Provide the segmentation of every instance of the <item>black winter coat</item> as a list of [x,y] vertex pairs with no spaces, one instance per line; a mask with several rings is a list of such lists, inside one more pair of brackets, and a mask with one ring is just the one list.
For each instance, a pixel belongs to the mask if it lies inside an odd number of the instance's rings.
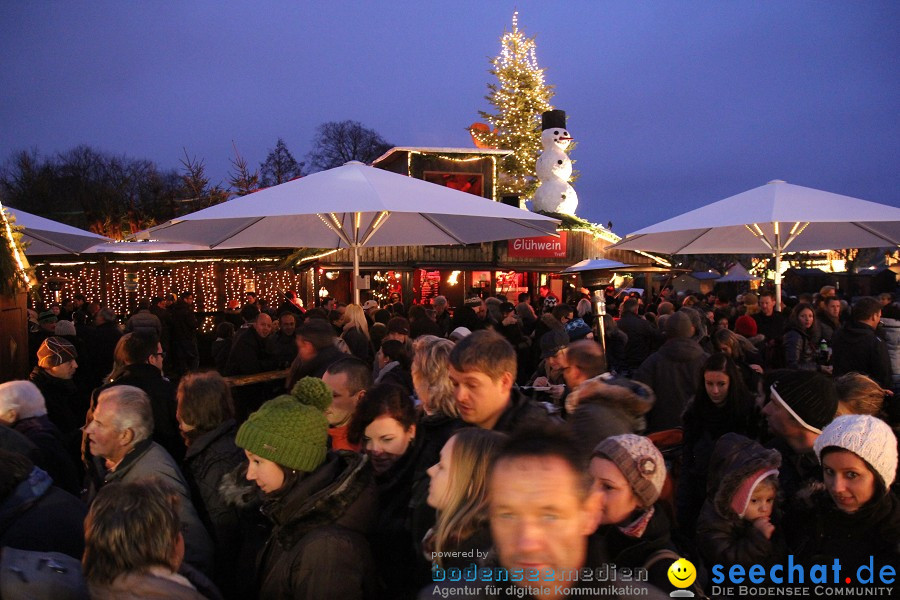
[[247,327],[236,333],[225,367],[225,375],[250,375],[276,369],[278,365],[278,358],[275,354],[275,350],[272,337],[261,338],[253,327]]
[[836,557],[840,561],[842,573],[856,573],[858,567],[869,564],[869,557],[873,556],[876,573],[885,564],[896,566],[900,563],[900,501],[895,493],[889,492],[867,504],[854,513],[846,513],[838,509],[828,492],[820,488],[812,494],[790,514],[786,520],[788,541],[799,562],[806,565],[819,564],[831,564]]
[[80,440],[79,428],[85,424],[85,414],[79,410],[76,400],[77,390],[73,381],[54,377],[41,367],[35,367],[28,378],[40,389],[44,398],[48,417],[59,429],[66,438],[70,437],[73,432],[78,432],[77,436]]
[[219,488],[225,475],[233,470],[245,460],[244,452],[235,443],[237,428],[236,423],[233,419],[229,419],[214,430],[204,433],[191,443],[186,452],[184,462],[184,474],[191,490],[191,494],[199,515],[217,543],[225,543],[223,538],[228,538],[228,530],[236,526],[234,508],[229,506],[219,492]]
[[[654,513],[641,537],[635,538],[624,534],[617,525],[602,525],[588,539],[588,565],[596,565],[607,563],[614,564],[619,568],[643,568],[654,553],[664,550],[678,552],[670,537],[671,525],[663,507],[658,504],[654,506]],[[669,581],[668,570],[675,558],[666,558],[654,562],[648,573],[648,582],[666,593],[675,589]]]
[[617,324],[618,329],[627,334],[627,340],[624,351],[624,364],[626,368],[636,369],[652,354],[661,338],[660,333],[645,319],[631,312],[627,312],[622,315]]
[[582,383],[570,393],[568,402],[577,402],[577,406],[567,421],[578,442],[582,456],[589,458],[597,444],[608,437],[623,434],[638,434],[643,432],[646,427],[645,416],[651,409],[655,401],[655,396],[651,388],[647,385],[620,377],[605,379],[601,375]]
[[740,401],[740,406],[715,406],[706,398],[702,405],[696,398],[689,404],[684,416],[681,470],[678,478],[676,494],[676,509],[679,520],[679,526],[689,537],[693,537],[697,519],[707,496],[707,483],[710,460],[717,441],[726,433],[736,433],[752,438],[758,433],[755,425],[758,412],[753,403],[753,397],[746,393]]
[[24,550],[62,553],[80,559],[84,550],[83,522],[88,508],[76,497],[52,485],[50,477],[38,467],[34,467],[33,472],[12,491],[0,504],[0,547],[12,547]]
[[648,416],[648,432],[655,432],[680,427],[682,423],[682,415],[690,399],[694,394],[700,369],[709,356],[695,340],[686,338],[675,338],[667,340],[661,348],[647,359],[634,374],[634,379],[650,386],[656,395],[656,401]]
[[115,348],[122,334],[116,322],[106,322],[95,327],[85,328],[83,338],[86,352],[77,360],[83,375],[87,375],[90,385],[99,386],[113,368]]
[[13,428],[28,438],[39,448],[42,460],[41,464],[46,470],[56,486],[76,496],[80,494],[81,488],[80,476],[74,457],[66,450],[61,432],[49,419],[46,414],[35,417],[22,419],[13,424]]
[[886,343],[880,338],[872,327],[856,321],[849,321],[832,335],[833,357],[833,375],[838,376],[853,371],[867,375],[884,388],[892,389],[892,374],[890,360]]
[[434,335],[439,337],[443,337],[442,330],[440,326],[433,320],[427,317],[423,318],[415,319],[410,322],[410,338],[413,339],[417,338],[423,335]]
[[198,329],[198,323],[193,305],[181,300],[179,300],[169,307],[169,312],[170,338],[172,341],[183,340],[191,340],[196,338],[196,333]]
[[436,317],[436,323],[440,332],[440,337],[448,337],[452,329],[452,318],[448,310],[446,310]]
[[190,489],[193,502],[201,520],[212,536],[215,548],[215,565],[214,580],[222,590],[234,589],[236,582],[238,551],[242,538],[240,512],[233,504],[229,504],[219,490],[225,475],[236,469],[245,459],[244,452],[234,444],[237,430],[236,422],[231,418],[212,431],[204,433],[190,444],[184,458],[184,474]]
[[271,536],[259,556],[258,569],[259,599],[355,600],[365,598],[376,577],[366,536],[376,513],[377,495],[367,460],[355,453],[343,451],[330,454],[320,467],[281,493],[275,493],[266,499],[261,511],[275,524]]
[[817,349],[818,343],[821,338],[820,328],[815,327],[812,333],[793,326],[785,332],[783,337],[786,367],[790,369],[809,370],[818,370],[817,357]]
[[374,527],[369,539],[377,568],[387,593],[383,598],[400,600],[404,598],[412,598],[417,588],[414,578],[410,576],[417,558],[411,530],[410,507],[415,470],[415,446],[411,445],[403,456],[385,473],[376,474],[375,479],[377,485],[379,510]]
[[779,492],[785,499],[785,513],[790,512],[790,507],[796,503],[801,495],[808,495],[810,489],[821,486],[823,478],[822,468],[814,452],[798,453],[779,437],[765,445],[776,450],[782,455],[782,464],[779,470]]
[[137,332],[154,335],[159,340],[162,335],[162,324],[158,316],[154,315],[148,310],[141,310],[130,317],[125,325],[124,333]]
[[370,339],[358,328],[354,327],[343,332],[341,339],[343,339],[352,355],[370,365],[374,357],[374,353]]
[[552,405],[545,402],[537,402],[528,398],[517,388],[513,388],[510,393],[510,402],[492,429],[501,432],[510,434],[521,428],[539,427],[547,425],[561,425],[563,421],[559,414],[559,409]]

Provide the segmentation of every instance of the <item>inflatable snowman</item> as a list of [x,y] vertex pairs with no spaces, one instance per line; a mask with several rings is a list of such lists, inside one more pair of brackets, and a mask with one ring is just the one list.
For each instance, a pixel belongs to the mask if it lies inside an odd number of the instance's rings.
[[564,110],[553,110],[542,113],[542,140],[543,152],[536,162],[536,172],[540,182],[533,200],[534,210],[574,215],[578,204],[577,194],[568,182],[572,172],[572,163],[565,151],[572,139],[566,129],[566,116]]

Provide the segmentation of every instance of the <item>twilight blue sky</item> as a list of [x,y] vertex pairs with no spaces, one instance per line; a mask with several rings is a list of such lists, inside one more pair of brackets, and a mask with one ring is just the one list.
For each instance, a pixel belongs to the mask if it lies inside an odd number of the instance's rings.
[[233,141],[251,164],[258,164],[281,136],[299,161],[308,151],[318,123],[354,118],[398,146],[472,146],[466,129],[485,108],[488,60],[499,52],[499,39],[518,7],[520,27],[537,38],[537,58],[557,92],[552,103],[569,114],[569,129],[580,143],[573,155],[582,176],[575,186],[580,198],[579,216],[604,224],[611,219],[620,235],[777,178],[900,207],[900,1],[588,1],[546,2],[493,0],[348,2],[110,1],[7,0],[0,5],[0,161],[18,149],[35,148],[45,155],[85,143],[108,152],[153,160],[163,168],[176,168],[184,151],[204,159],[213,180],[226,182]]

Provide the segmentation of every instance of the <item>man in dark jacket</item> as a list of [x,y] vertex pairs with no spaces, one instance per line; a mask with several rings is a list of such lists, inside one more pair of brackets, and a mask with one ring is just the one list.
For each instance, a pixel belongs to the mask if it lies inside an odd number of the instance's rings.
[[770,446],[780,451],[783,457],[783,463],[779,474],[780,490],[789,503],[796,502],[796,493],[816,482],[821,482],[823,475],[822,469],[814,452],[814,443],[825,427],[833,420],[838,407],[838,397],[832,380],[821,373],[810,371],[782,371],[769,389],[769,399],[762,412],[766,419],[769,431],[775,437]]
[[565,355],[564,379],[570,391],[566,398],[567,422],[584,457],[589,457],[598,443],[610,436],[632,433],[641,434],[646,427],[646,415],[654,404],[655,396],[650,386],[607,373],[605,357],[601,346],[593,340],[579,340],[568,346]]
[[297,329],[297,337],[298,355],[291,366],[287,381],[287,390],[291,389],[294,383],[305,376],[322,377],[329,366],[336,361],[347,355],[339,350],[335,343],[336,336],[334,330],[328,322],[322,319],[310,318]]
[[432,300],[432,305],[435,311],[435,320],[440,330],[441,337],[448,337],[451,331],[452,318],[448,309],[448,302],[445,296],[439,295]]
[[636,370],[650,355],[657,347],[660,341],[660,334],[647,320],[638,315],[639,302],[635,299],[627,299],[622,305],[620,312],[621,316],[617,324],[618,328],[627,335],[627,342],[625,348],[624,365],[629,372]]
[[134,331],[138,331],[152,334],[159,340],[162,335],[162,325],[159,317],[151,312],[150,300],[146,299],[142,299],[138,303],[137,307],[138,311],[127,320],[124,330],[126,334]]
[[39,390],[31,381],[10,381],[0,385],[0,424],[11,427],[28,438],[40,449],[41,459],[39,465],[50,475],[57,486],[72,494],[76,495],[80,493],[81,487],[74,457],[66,450],[61,432],[48,418],[44,400]]
[[80,293],[76,293],[73,297],[73,300],[75,309],[72,315],[72,320],[78,329],[91,323],[92,319],[88,304],[84,295]]
[[83,521],[87,511],[85,506],[74,496],[54,486],[51,478],[43,471],[33,465],[29,459],[19,454],[0,449],[0,463],[3,467],[0,471],[0,547],[13,547],[18,549],[48,552],[60,552],[80,559],[84,549]]
[[481,330],[473,333],[456,344],[450,355],[449,376],[454,385],[457,406],[461,420],[478,427],[509,433],[525,426],[559,424],[561,420],[555,407],[546,403],[538,403],[523,396],[518,389],[513,389],[517,368],[515,350],[505,338],[493,331]]
[[122,335],[115,313],[107,308],[102,308],[94,315],[94,325],[83,329],[84,348],[89,348],[90,352],[83,353],[81,359],[81,375],[86,377],[86,382],[93,386],[100,385],[104,377],[112,371],[116,346]]
[[[266,313],[253,311],[251,305],[242,309],[242,314],[252,315],[252,320],[236,334],[225,367],[224,374],[230,376],[246,376],[275,370],[279,363],[271,335],[272,325],[271,317]],[[239,420],[243,420],[252,412],[259,408],[263,401],[270,398],[278,391],[270,380],[246,385],[236,386],[232,391]]]
[[38,364],[28,377],[39,389],[44,398],[49,418],[68,440],[73,436],[80,440],[79,428],[84,424],[84,416],[87,410],[86,403],[79,402],[76,386],[72,380],[78,366],[76,349],[71,343],[61,337],[51,337],[44,341],[38,351]]
[[882,304],[874,297],[863,297],[853,305],[850,320],[832,335],[833,359],[833,374],[837,376],[853,371],[859,372],[870,377],[885,389],[892,389],[892,376],[891,365],[886,344],[876,333],[882,315]]
[[296,339],[296,330],[298,322],[301,318],[293,312],[282,312],[279,317],[279,324],[278,331],[271,336],[278,368],[283,368],[289,366],[296,357],[298,351]]
[[758,302],[760,311],[751,316],[756,321],[758,334],[764,336],[765,351],[764,355],[765,365],[767,369],[782,368],[785,363],[783,343],[783,336],[786,326],[786,319],[783,313],[776,310],[776,301],[774,292],[767,290],[760,293]]
[[679,311],[669,316],[665,323],[666,341],[660,349],[647,358],[634,374],[634,379],[650,386],[656,395],[656,402],[648,414],[647,432],[655,432],[680,427],[682,423],[682,415],[689,399],[695,394],[699,371],[708,356],[697,341],[691,338],[695,332],[691,319],[687,314]]
[[277,364],[277,358],[274,353],[274,349],[270,335],[272,331],[272,320],[267,313],[257,313],[249,327],[243,328],[236,334],[226,366],[225,375],[250,375],[276,369]]
[[170,337],[171,348],[174,355],[173,361],[177,374],[182,374],[188,371],[195,370],[199,367],[199,354],[197,342],[198,323],[193,305],[194,299],[192,292],[183,292],[178,301],[169,307],[171,328]]
[[842,303],[840,299],[835,296],[831,296],[823,299],[822,304],[822,309],[816,311],[815,317],[821,327],[823,338],[830,344],[831,339],[836,331],[841,328],[842,322],[841,315]]
[[180,435],[176,415],[175,387],[162,373],[164,354],[160,343],[156,337],[151,334],[134,332],[125,335],[123,344],[125,366],[113,381],[96,389],[92,395],[91,407],[95,407],[97,398],[101,392],[110,387],[120,385],[134,386],[145,391],[150,399],[154,420],[153,440],[160,444],[180,464],[185,452],[185,447]]
[[170,352],[171,315],[171,311],[167,310],[171,303],[167,298],[157,296],[151,299],[150,312],[159,319],[161,325],[160,334],[160,341],[165,352]]

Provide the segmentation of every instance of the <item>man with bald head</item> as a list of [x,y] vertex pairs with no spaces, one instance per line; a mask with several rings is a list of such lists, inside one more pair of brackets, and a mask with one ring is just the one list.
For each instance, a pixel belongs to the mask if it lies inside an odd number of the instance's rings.
[[235,337],[225,370],[225,375],[249,375],[276,369],[277,359],[270,337],[273,327],[272,319],[267,313],[261,312],[255,315],[255,319],[249,323],[249,327],[242,328]]
[[[230,376],[243,376],[277,370],[279,364],[278,350],[272,333],[273,323],[271,317],[265,312],[246,311],[246,315],[252,315],[252,320],[236,334],[228,357],[223,375]],[[261,382],[248,385],[234,386],[233,397],[238,421],[241,422],[277,391],[273,382]]]

